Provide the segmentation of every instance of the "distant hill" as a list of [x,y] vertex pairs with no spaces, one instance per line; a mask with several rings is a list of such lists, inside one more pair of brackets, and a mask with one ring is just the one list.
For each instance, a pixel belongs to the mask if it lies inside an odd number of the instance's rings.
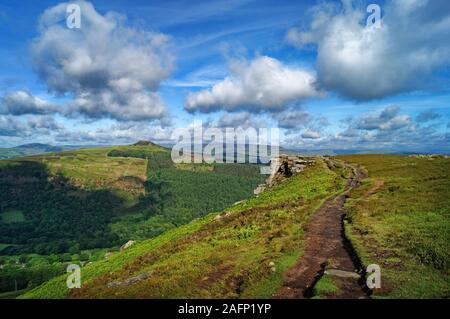
[[401,150],[379,149],[290,149],[280,148],[280,153],[289,154],[300,154],[306,156],[317,156],[315,155],[324,156],[350,155],[365,154],[374,154],[397,155],[415,155],[422,154],[427,155],[438,154],[447,155],[448,152],[440,150],[423,150],[415,151]]
[[56,152],[64,150],[63,148],[45,144],[35,143],[30,144],[26,144],[10,148],[0,148],[0,159],[14,158],[19,157],[33,155],[41,154],[51,152]]
[[59,146],[55,146],[47,144],[37,143],[31,143],[29,144],[24,144],[19,146],[13,147],[16,149],[34,149],[39,150],[45,152],[58,152],[64,150],[64,148]]
[[75,145],[70,145],[54,146],[49,144],[35,143],[28,143],[30,144],[25,144],[14,147],[8,148],[0,148],[0,160],[3,159],[17,158],[27,156],[38,155],[47,153],[67,151],[68,150],[78,150],[76,149],[99,147],[97,146]]
[[141,140],[133,144],[131,145],[133,146],[160,146],[150,141],[142,140]]
[[[38,143],[30,143],[8,148],[0,148],[0,159],[6,159],[17,158],[27,156],[38,155],[48,153],[58,152],[88,148],[107,147],[103,145],[64,145],[56,146],[48,144]],[[167,148],[149,141],[141,140],[129,146],[149,146],[160,147]]]

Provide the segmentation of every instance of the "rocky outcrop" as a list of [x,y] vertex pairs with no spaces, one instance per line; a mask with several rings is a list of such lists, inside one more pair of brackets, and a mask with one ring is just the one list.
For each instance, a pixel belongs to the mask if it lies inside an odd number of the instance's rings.
[[257,195],[264,191],[268,187],[270,187],[278,183],[286,178],[290,177],[304,170],[308,166],[316,165],[314,158],[308,157],[289,155],[281,155],[273,160],[272,158],[270,169],[270,174],[265,183],[260,185],[254,190],[254,194]]
[[271,161],[271,174],[266,182],[267,186],[271,186],[279,181],[298,173],[304,170],[308,166],[315,165],[315,161],[313,158],[307,157],[287,155],[281,155],[277,158]]
[[129,240],[129,241],[120,247],[120,251],[122,251],[130,247],[136,243],[135,241],[131,240]]

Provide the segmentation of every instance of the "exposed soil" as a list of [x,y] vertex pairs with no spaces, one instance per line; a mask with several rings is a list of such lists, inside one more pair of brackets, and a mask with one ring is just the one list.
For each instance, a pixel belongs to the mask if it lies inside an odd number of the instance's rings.
[[[345,216],[344,205],[350,190],[358,186],[360,181],[363,177],[362,173],[355,168],[352,175],[348,180],[346,189],[343,193],[328,199],[324,203],[313,215],[306,225],[305,244],[304,254],[295,265],[290,268],[284,273],[283,286],[275,293],[274,298],[289,299],[299,299],[312,297],[312,289],[316,283],[324,273],[325,267],[342,271],[362,273],[360,263],[353,251],[350,244],[344,235],[343,226],[343,220]],[[367,295],[363,288],[362,284],[363,278],[360,276],[356,278],[345,278],[335,277],[339,288],[337,293],[333,294],[332,298],[367,298]]]

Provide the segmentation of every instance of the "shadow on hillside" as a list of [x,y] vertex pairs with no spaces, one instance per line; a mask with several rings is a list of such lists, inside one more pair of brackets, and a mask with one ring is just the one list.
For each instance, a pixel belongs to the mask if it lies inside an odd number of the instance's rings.
[[120,244],[117,236],[112,233],[108,226],[113,216],[113,210],[124,204],[123,200],[115,195],[109,190],[86,190],[72,185],[68,179],[60,174],[51,174],[45,164],[30,160],[22,160],[3,163],[0,167],[0,214],[5,212],[18,211],[24,215],[26,221],[6,223],[0,220],[0,243],[15,245],[2,250],[2,254],[20,254],[24,253],[55,254],[67,252],[76,253],[81,250],[104,247],[110,247]]

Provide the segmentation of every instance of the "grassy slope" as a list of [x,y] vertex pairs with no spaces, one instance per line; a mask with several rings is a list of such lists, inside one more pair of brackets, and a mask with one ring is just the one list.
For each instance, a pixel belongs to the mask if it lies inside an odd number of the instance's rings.
[[442,158],[433,159],[398,156],[366,155],[368,156],[343,156],[338,158],[361,164],[368,170],[368,178],[364,180],[362,186],[353,192],[347,204],[350,223],[347,224],[346,231],[365,265],[375,263],[381,266],[382,289],[374,292],[376,297],[406,298],[417,298],[450,297],[450,160]]
[[[107,189],[112,193],[125,200],[111,209],[115,216],[110,225],[113,231],[119,236],[123,243],[131,239],[151,238],[167,230],[181,224],[185,224],[198,217],[213,211],[219,211],[237,201],[251,196],[253,190],[260,181],[259,169],[253,165],[230,165],[226,167],[182,165],[179,172],[175,168],[168,170],[156,167],[152,161],[154,155],[163,155],[173,167],[168,149],[153,145],[143,146],[123,146],[69,151],[4,161],[0,161],[0,167],[19,166],[24,162],[32,164],[37,163],[49,170],[49,176],[60,174],[66,178],[70,184],[77,184],[77,188],[69,191],[70,196],[83,199],[89,192],[98,190]],[[149,193],[144,179],[151,178],[156,171],[160,171],[170,183],[169,187],[176,196],[171,196],[170,204],[178,203],[172,211],[164,211],[162,215],[151,216],[147,221],[140,211],[145,207],[140,202],[146,199],[140,196],[141,191],[137,192],[118,183],[124,177],[133,182],[140,178],[142,182],[142,190],[146,188],[146,195]],[[18,221],[19,216],[18,211],[8,210],[0,213],[0,222],[9,222]],[[116,157],[108,156],[112,150],[123,152],[127,157],[120,156]],[[14,179],[20,183],[32,181],[33,175],[29,178]],[[76,253],[72,253],[72,260],[77,262],[81,256]],[[11,245],[5,244],[0,244],[0,251]],[[18,169],[16,174],[20,177],[23,171]],[[143,158],[137,158],[132,156],[144,154]],[[131,218],[138,216],[138,220]],[[116,229],[119,224],[122,228]],[[6,179],[10,176],[6,173]],[[165,172],[171,175],[164,175]],[[61,225],[57,224],[56,229]]]
[[[238,201],[252,196],[254,188],[264,181],[264,176],[260,174],[258,165],[228,164],[187,164],[173,165],[169,152],[147,153],[125,151],[121,152],[114,150],[114,156],[132,156],[148,158],[146,192],[148,200],[144,199],[131,215],[116,221],[112,224],[113,231],[119,235],[122,240],[126,241],[130,239],[138,240],[152,238],[168,230],[185,224],[197,218],[202,217],[211,212],[220,211]],[[157,202],[163,203],[155,213],[151,213],[149,217],[143,217],[153,210],[147,210],[152,204],[152,197]]]
[[[82,291],[71,291],[71,297],[269,297],[280,285],[283,271],[301,255],[303,234],[302,227],[311,213],[324,199],[342,188],[342,180],[334,173],[321,166],[311,169],[260,195],[230,208],[221,220],[215,220],[215,213],[189,224],[167,232],[156,238],[139,243],[124,252],[116,253],[110,258],[87,266],[82,269],[83,287]],[[446,159],[432,159],[396,156],[358,155],[338,158],[365,166],[369,175],[360,188],[353,191],[347,204],[349,215],[346,232],[365,265],[373,263],[380,264],[382,272],[382,289],[375,292],[375,297],[449,297],[450,283],[449,279],[450,207],[450,161]],[[59,298],[68,297],[68,291],[65,287],[65,275],[51,281],[25,294],[24,298]],[[151,269],[155,273],[148,279],[132,286],[107,289],[106,283],[131,277]],[[317,295],[326,295],[330,284],[325,282]],[[268,266],[271,261],[275,263],[276,271],[272,272]]]
[[147,168],[147,160],[142,158],[137,158],[109,157],[108,154],[111,150],[127,150],[151,152],[164,152],[168,149],[155,145],[149,145],[147,146],[119,146],[81,149],[72,151],[67,151],[30,156],[24,158],[4,160],[0,161],[0,167],[7,165],[13,165],[22,161],[30,161],[44,164],[49,170],[49,174],[61,174],[68,179],[72,185],[84,190],[92,190],[109,189],[113,190],[116,195],[126,200],[129,206],[135,204],[138,196],[144,192],[144,184],[147,178],[146,174]]
[[[69,196],[76,198],[85,198],[94,190],[100,190],[105,187],[117,196],[122,198],[124,206],[131,206],[137,201],[139,196],[143,191],[146,178],[147,160],[136,158],[115,158],[107,157],[107,153],[113,148],[98,148],[69,151],[32,156],[16,159],[0,160],[0,170],[15,167],[20,167],[24,163],[32,163],[44,164],[42,168],[48,169],[49,176],[60,174],[67,178],[69,183],[79,186],[68,192],[65,201],[72,203]],[[22,211],[12,208],[5,207],[5,202],[1,202],[0,209],[0,224],[16,224],[25,220],[26,209]],[[12,179],[14,188],[16,184],[19,188],[24,184],[34,182],[32,172],[18,170],[10,174],[17,173]],[[153,152],[167,150],[157,146],[120,146],[113,149],[143,149]],[[10,244],[10,240],[0,244],[0,258],[6,248],[12,246],[20,246]],[[59,267],[59,261],[54,262],[55,256],[42,255],[43,259]],[[9,266],[9,261],[19,258],[11,255],[1,259]],[[68,258],[79,261],[80,253],[70,253]],[[133,181],[140,179],[140,183],[129,183],[122,181],[123,177],[128,177]],[[82,214],[83,205],[75,214]],[[89,258],[95,260],[94,255],[89,252]],[[5,272],[2,272],[0,280],[4,279]],[[95,249],[99,252],[103,251],[102,258],[105,252],[101,249]],[[118,211],[119,213],[123,210],[122,204]],[[23,256],[30,257],[27,251]],[[55,223],[56,229],[61,225]],[[36,169],[36,173],[42,172]],[[4,178],[8,179],[8,173]],[[38,228],[35,223],[33,227]],[[41,207],[37,205],[37,210]],[[84,251],[85,256],[88,251]],[[18,268],[18,272],[23,270]]]
[[[167,232],[156,238],[138,243],[126,251],[117,253],[107,259],[82,268],[82,289],[70,292],[70,297],[89,297],[93,298],[124,297],[131,298],[146,297],[269,297],[280,286],[284,269],[293,264],[301,253],[303,238],[303,226],[310,215],[327,197],[343,189],[343,180],[321,162],[314,167],[255,198],[250,199],[229,209],[218,218],[214,213],[189,224]],[[24,298],[60,298],[67,297],[69,292],[65,286],[65,275],[51,281],[23,295]],[[107,282],[124,280],[149,270],[155,271],[151,277],[134,285],[111,288],[106,287]],[[275,272],[268,266],[271,262],[275,263]]]
[[[144,191],[143,183],[146,178],[146,167],[147,163],[145,159],[133,158],[117,158],[108,157],[107,154],[112,148],[105,148],[87,149],[42,155],[28,158],[40,162],[47,165],[51,173],[60,173],[69,178],[72,184],[79,187],[92,189],[109,188],[113,188],[125,190],[134,193],[140,193]],[[135,177],[143,181],[140,183],[127,183],[124,179],[130,176]]]

